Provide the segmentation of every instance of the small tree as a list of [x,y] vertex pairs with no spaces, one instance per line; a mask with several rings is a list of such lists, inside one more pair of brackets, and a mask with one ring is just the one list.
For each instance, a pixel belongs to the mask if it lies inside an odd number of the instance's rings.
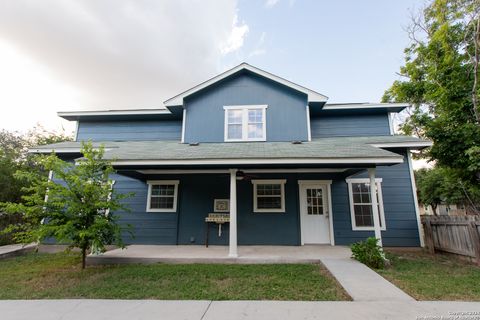
[[89,251],[96,252],[104,251],[106,245],[115,244],[123,248],[121,232],[129,227],[123,227],[117,222],[118,218],[111,213],[116,210],[129,210],[121,201],[131,194],[119,194],[112,188],[113,182],[110,177],[114,170],[109,161],[103,159],[104,148],[94,149],[91,143],[82,144],[83,158],[75,164],[63,161],[54,155],[40,157],[39,162],[46,170],[51,171],[56,182],[36,172],[19,171],[15,177],[28,183],[28,187],[24,190],[27,195],[23,196],[23,203],[4,203],[5,211],[9,213],[16,213],[21,212],[24,216],[24,224],[10,226],[8,231],[14,231],[16,240],[25,243],[38,242],[48,238],[54,238],[57,242],[69,244],[69,248],[78,247],[82,253],[82,268],[85,268],[86,255]]
[[429,169],[422,169],[415,171],[415,178],[418,191],[418,198],[420,203],[431,206],[434,214],[437,215],[437,206],[442,203],[454,204],[462,202],[465,202],[465,194],[464,186],[460,177],[456,170],[450,168],[440,167],[436,167]]

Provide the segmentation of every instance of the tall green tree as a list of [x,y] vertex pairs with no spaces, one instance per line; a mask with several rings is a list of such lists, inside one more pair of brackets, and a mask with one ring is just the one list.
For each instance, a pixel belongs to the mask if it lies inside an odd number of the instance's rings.
[[408,30],[412,43],[405,50],[405,65],[400,68],[401,80],[397,81],[384,93],[383,102],[407,102],[412,105],[404,122],[400,128],[406,134],[412,134],[433,140],[434,144],[424,155],[441,167],[452,168],[450,172],[465,188],[468,192],[464,197],[475,198],[474,203],[480,202],[480,175],[480,97],[479,81],[480,73],[480,0],[434,0],[429,3],[419,15],[412,18],[412,23]]
[[129,211],[123,200],[131,195],[115,192],[111,175],[115,172],[110,162],[103,159],[104,148],[94,149],[91,143],[81,145],[83,158],[75,164],[61,160],[54,155],[40,157],[38,161],[46,171],[52,171],[54,179],[48,179],[47,175],[34,171],[18,171],[15,177],[28,186],[24,188],[25,194],[21,203],[7,203],[3,205],[6,212],[12,214],[22,213],[25,221],[21,224],[11,225],[7,231],[13,232],[17,240],[24,243],[38,242],[52,237],[59,243],[65,243],[72,247],[80,248],[82,255],[82,268],[85,268],[86,255],[90,252],[100,252],[104,250],[106,245],[115,244],[123,248],[121,233],[128,230],[128,226],[123,226],[118,223],[118,217],[112,213],[117,210]]
[[15,172],[19,171],[28,171],[42,169],[36,164],[35,157],[28,153],[28,148],[34,146],[72,140],[71,136],[62,131],[60,132],[47,131],[41,126],[38,125],[25,134],[21,134],[4,130],[0,130],[0,202],[20,202],[24,185],[14,177]]

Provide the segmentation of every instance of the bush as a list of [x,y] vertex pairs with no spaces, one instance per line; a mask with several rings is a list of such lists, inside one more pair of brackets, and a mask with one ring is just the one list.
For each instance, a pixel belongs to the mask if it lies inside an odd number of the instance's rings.
[[351,245],[352,257],[353,258],[363,263],[372,268],[378,269],[382,269],[385,267],[386,259],[382,249],[378,244],[378,238],[370,237],[363,241],[358,242]]

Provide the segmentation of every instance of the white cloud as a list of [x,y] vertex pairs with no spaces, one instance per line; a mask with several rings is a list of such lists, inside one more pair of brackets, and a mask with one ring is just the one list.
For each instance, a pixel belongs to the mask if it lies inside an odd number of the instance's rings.
[[235,15],[233,20],[232,27],[230,34],[226,42],[221,45],[221,50],[222,54],[226,54],[234,52],[241,48],[244,44],[244,40],[249,30],[249,26],[244,23],[239,24],[237,15]]
[[240,48],[248,31],[248,25],[238,22],[236,1],[192,0],[163,1],[149,0],[127,0],[120,2],[113,0],[64,0],[60,1],[50,0],[38,1],[16,0],[0,2],[0,83],[2,90],[0,97],[1,110],[0,127],[9,128],[24,128],[33,126],[37,120],[57,123],[55,111],[69,109],[99,109],[160,107],[165,99],[217,73],[220,61],[226,52],[232,52]]
[[254,48],[248,55],[249,58],[256,56],[263,55],[267,53],[267,51],[265,47],[266,32],[262,32],[262,33]]
[[265,7],[270,8],[274,7],[279,1],[280,0],[266,0],[265,5]]

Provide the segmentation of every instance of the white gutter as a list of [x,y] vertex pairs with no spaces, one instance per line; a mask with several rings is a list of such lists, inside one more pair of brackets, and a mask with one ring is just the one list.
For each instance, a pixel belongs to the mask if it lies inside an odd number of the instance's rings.
[[145,165],[173,165],[171,166],[180,165],[249,165],[272,164],[394,164],[403,163],[403,157],[392,157],[390,158],[325,158],[321,159],[297,158],[271,159],[258,158],[244,159],[213,159],[197,160],[199,159],[187,160],[183,159],[179,160],[116,160],[111,164],[119,166],[122,165],[124,166]]

